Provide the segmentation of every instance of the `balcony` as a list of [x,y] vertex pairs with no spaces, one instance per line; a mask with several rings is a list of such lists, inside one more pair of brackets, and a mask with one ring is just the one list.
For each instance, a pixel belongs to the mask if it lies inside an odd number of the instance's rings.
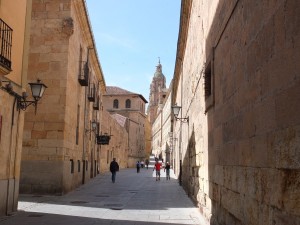
[[81,86],[88,86],[89,82],[89,67],[87,62],[83,61],[82,62],[81,60],[80,65],[78,80]]
[[99,110],[100,106],[99,102],[100,104],[100,100],[99,96],[97,96],[95,101],[93,105],[93,109],[95,110]]
[[91,83],[89,87],[88,96],[88,100],[91,102],[95,102],[96,90],[95,84],[93,84]]
[[1,18],[0,20],[0,76],[3,76],[8,74],[11,70],[11,58],[12,40],[12,31],[13,31]]

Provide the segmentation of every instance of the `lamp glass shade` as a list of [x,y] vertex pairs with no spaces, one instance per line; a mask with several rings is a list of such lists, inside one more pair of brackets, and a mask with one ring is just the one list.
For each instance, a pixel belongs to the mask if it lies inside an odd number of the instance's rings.
[[96,129],[97,125],[97,122],[93,121],[92,124],[92,128],[93,130]]
[[31,87],[32,95],[35,100],[39,100],[43,95],[44,92],[47,87],[46,85],[40,82],[40,80],[39,80],[35,83],[29,83],[30,87]]
[[173,106],[172,107],[173,113],[175,116],[176,117],[177,117],[181,108],[180,106],[175,105]]

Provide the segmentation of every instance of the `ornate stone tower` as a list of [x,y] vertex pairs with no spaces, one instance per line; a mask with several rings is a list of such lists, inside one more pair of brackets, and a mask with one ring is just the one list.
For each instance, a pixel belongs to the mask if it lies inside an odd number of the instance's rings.
[[162,72],[162,66],[160,63],[160,59],[157,66],[156,65],[156,70],[154,74],[150,88],[149,103],[147,111],[149,119],[152,125],[157,115],[159,107],[163,102],[167,92],[166,85],[166,79]]

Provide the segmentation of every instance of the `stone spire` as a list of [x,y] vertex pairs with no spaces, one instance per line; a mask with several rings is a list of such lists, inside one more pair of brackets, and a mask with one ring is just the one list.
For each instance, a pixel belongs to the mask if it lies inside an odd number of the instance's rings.
[[166,79],[163,73],[162,72],[162,66],[160,62],[160,57],[159,59],[157,67],[156,65],[156,70],[153,77],[152,82],[150,86],[150,92],[148,110],[148,115],[150,119],[150,122],[152,125],[156,117],[158,111],[157,111],[159,106],[163,101],[165,94],[164,94],[166,87]]

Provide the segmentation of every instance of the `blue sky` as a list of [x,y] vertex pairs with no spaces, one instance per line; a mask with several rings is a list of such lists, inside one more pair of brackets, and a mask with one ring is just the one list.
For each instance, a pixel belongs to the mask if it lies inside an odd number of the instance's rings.
[[180,15],[180,0],[86,0],[90,21],[91,22],[100,62],[104,75],[107,86],[117,86],[132,92],[142,94],[148,101],[150,84],[158,63],[158,57],[160,57],[163,73],[166,77],[166,85],[168,87],[173,76],[174,70],[178,36]]

